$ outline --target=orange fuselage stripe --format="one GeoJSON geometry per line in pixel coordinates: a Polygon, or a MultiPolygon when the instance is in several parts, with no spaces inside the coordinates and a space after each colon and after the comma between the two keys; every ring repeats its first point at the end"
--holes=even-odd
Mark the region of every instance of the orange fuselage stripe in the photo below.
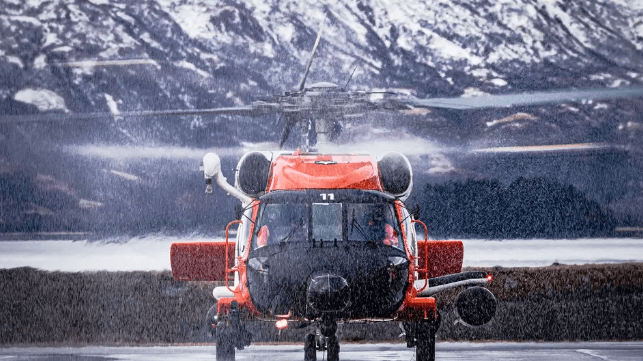
{"type": "Polygon", "coordinates": [[[377,163],[371,156],[349,155],[334,155],[330,156],[306,155],[295,155],[293,156],[280,156],[272,163],[271,176],[268,182],[267,192],[279,190],[326,189],[358,189],[382,191],[377,163]]]}

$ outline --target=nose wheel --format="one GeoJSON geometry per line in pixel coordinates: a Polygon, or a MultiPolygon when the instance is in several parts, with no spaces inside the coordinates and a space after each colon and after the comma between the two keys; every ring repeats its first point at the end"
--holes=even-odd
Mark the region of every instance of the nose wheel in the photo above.
{"type": "Polygon", "coordinates": [[[326,351],[327,355],[326,359],[329,361],[338,361],[339,359],[340,346],[336,335],[337,323],[329,317],[322,317],[322,319],[315,334],[311,333],[305,336],[304,345],[305,361],[317,361],[316,351],[326,351]]]}

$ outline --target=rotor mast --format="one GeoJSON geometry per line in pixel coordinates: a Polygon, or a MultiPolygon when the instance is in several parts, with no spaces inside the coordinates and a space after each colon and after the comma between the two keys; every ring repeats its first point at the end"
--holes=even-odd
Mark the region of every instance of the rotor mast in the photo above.
{"type": "Polygon", "coordinates": [[[323,30],[323,26],[326,18],[326,14],[325,14],[320,24],[320,26],[315,43],[310,56],[307,63],[306,68],[301,81],[298,87],[298,91],[303,91],[305,87],[305,83],[314,58],[315,53],[320,42],[323,30]]]}
{"type": "MultiPolygon", "coordinates": [[[[334,123],[332,120],[328,119],[329,114],[322,114],[318,112],[315,112],[308,115],[311,117],[308,127],[312,126],[310,122],[314,122],[314,131],[316,134],[316,144],[328,144],[331,140],[331,133],[333,129],[334,123]]],[[[304,91],[306,82],[311,66],[322,36],[325,20],[328,14],[325,14],[320,24],[316,39],[309,58],[306,65],[305,71],[299,84],[297,89],[300,92],[304,91]]],[[[311,148],[309,133],[310,134],[311,129],[304,129],[306,141],[305,148],[311,148]]],[[[281,145],[285,141],[284,137],[287,137],[287,133],[284,133],[281,145]]]]}

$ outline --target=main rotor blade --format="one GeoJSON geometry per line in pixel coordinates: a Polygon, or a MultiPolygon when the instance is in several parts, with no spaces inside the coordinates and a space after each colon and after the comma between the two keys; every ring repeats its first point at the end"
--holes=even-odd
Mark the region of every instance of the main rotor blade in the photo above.
{"type": "Polygon", "coordinates": [[[538,145],[516,146],[481,148],[472,150],[473,153],[482,154],[505,153],[505,154],[528,153],[538,153],[542,154],[549,153],[565,153],[578,152],[601,151],[625,151],[626,147],[608,143],[573,143],[571,144],[560,144],[538,145]]]}
{"type": "Polygon", "coordinates": [[[267,103],[262,104],[242,107],[227,107],[221,108],[199,109],[169,110],[141,111],[135,111],[112,113],[108,112],[86,113],[44,113],[25,115],[16,115],[0,117],[0,124],[5,123],[49,122],[84,121],[115,117],[132,118],[144,118],[164,116],[186,116],[209,115],[237,115],[257,117],[279,112],[280,108],[279,104],[267,103]]]}
{"type": "Polygon", "coordinates": [[[573,101],[584,101],[615,98],[643,97],[643,87],[639,86],[631,86],[633,87],[611,88],[604,88],[577,90],[570,90],[543,92],[529,92],[517,94],[493,95],[487,95],[468,98],[442,98],[420,99],[411,98],[394,101],[416,107],[431,108],[458,109],[463,110],[536,105],[542,104],[568,102],[573,101]]]}
{"type": "Polygon", "coordinates": [[[327,15],[325,14],[320,24],[320,26],[315,43],[308,61],[306,67],[304,74],[298,88],[299,92],[304,90],[305,82],[307,77],[317,48],[320,42],[321,36],[322,36],[323,26],[327,15]]]}

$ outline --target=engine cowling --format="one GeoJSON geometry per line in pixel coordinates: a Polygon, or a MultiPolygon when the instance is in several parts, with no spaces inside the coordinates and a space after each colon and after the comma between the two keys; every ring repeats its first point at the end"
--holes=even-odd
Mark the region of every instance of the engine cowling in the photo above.
{"type": "Polygon", "coordinates": [[[410,195],[413,184],[413,178],[412,169],[409,161],[403,154],[395,152],[391,152],[386,154],[378,161],[378,165],[380,173],[380,178],[385,192],[389,193],[402,200],[404,200],[410,195]]]}
{"type": "Polygon", "coordinates": [[[266,190],[270,170],[271,162],[262,152],[250,152],[243,156],[238,163],[235,178],[235,186],[245,194],[252,197],[257,197],[263,194],[266,190]]]}

